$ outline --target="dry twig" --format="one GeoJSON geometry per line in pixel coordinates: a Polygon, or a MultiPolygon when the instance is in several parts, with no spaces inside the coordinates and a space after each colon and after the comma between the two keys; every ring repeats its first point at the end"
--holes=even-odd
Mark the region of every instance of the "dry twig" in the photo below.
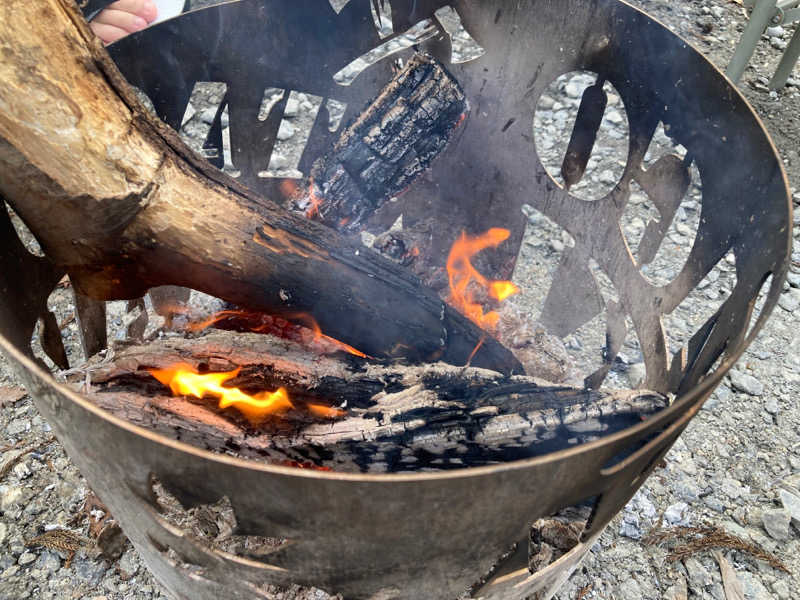
{"type": "Polygon", "coordinates": [[[576,596],[576,600],[583,600],[589,593],[592,589],[593,588],[593,584],[588,584],[582,588],[578,591],[578,595],[576,596]]]}
{"type": "Polygon", "coordinates": [[[88,547],[92,544],[89,540],[68,530],[62,529],[55,529],[46,532],[25,542],[25,547],[37,546],[41,546],[46,548],[65,552],[67,555],[65,567],[69,568],[76,551],[83,547],[88,547]]]}
{"type": "Polygon", "coordinates": [[[768,563],[774,568],[790,573],[785,564],[772,554],[753,544],[714,526],[704,526],[700,527],[676,527],[666,530],[654,531],[643,541],[650,545],[657,545],[667,542],[688,539],[686,543],[673,548],[667,556],[667,561],[673,561],[685,558],[709,549],[729,549],[743,551],[757,559],[768,563]]]}

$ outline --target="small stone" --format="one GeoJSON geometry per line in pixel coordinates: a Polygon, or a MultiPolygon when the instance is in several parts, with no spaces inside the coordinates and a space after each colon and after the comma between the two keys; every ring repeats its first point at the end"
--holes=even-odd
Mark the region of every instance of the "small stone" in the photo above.
{"type": "Polygon", "coordinates": [[[772,538],[780,541],[788,539],[789,535],[789,527],[791,520],[791,515],[786,509],[773,509],[765,511],[762,516],[763,527],[772,538]]]}
{"type": "Polygon", "coordinates": [[[779,600],[789,600],[791,596],[788,584],[783,580],[776,580],[771,586],[773,591],[779,600]]]}
{"type": "Polygon", "coordinates": [[[731,478],[724,478],[720,486],[720,490],[728,497],[734,500],[742,496],[744,490],[742,484],[738,480],[731,478]]]}
{"type": "Polygon", "coordinates": [[[284,117],[296,117],[299,111],[300,104],[298,100],[291,97],[287,102],[284,112],[284,117]]]}
{"type": "Polygon", "coordinates": [[[791,287],[796,288],[800,288],[800,273],[796,273],[790,271],[787,276],[787,281],[791,287]]]}
{"type": "Polygon", "coordinates": [[[609,184],[617,184],[617,179],[614,174],[610,169],[604,169],[600,174],[598,179],[600,183],[609,184]]]}
{"type": "Polygon", "coordinates": [[[686,502],[695,502],[703,491],[694,479],[690,477],[685,477],[678,481],[674,484],[674,488],[676,495],[686,502]]]}
{"type": "Polygon", "coordinates": [[[778,302],[779,306],[788,312],[795,312],[800,306],[800,290],[791,287],[786,293],[781,294],[778,302]]]}
{"type": "Polygon", "coordinates": [[[4,485],[0,487],[0,510],[5,511],[19,503],[23,495],[23,491],[20,487],[8,486],[4,485]]]}
{"type": "Polygon", "coordinates": [[[13,565],[2,571],[4,572],[0,575],[0,579],[5,579],[14,576],[19,570],[19,566],[15,565],[13,565]]]}
{"type": "Polygon", "coordinates": [[[13,419],[6,428],[6,432],[10,435],[15,436],[30,430],[31,424],[29,419],[13,419]]]}
{"type": "Polygon", "coordinates": [[[278,152],[274,152],[270,159],[269,167],[272,169],[283,169],[289,167],[289,162],[287,158],[278,152]]]}
{"type": "Polygon", "coordinates": [[[771,27],[768,27],[765,32],[767,36],[771,38],[773,37],[782,38],[785,34],[785,29],[780,26],[775,26],[771,27]]]}
{"type": "Polygon", "coordinates": [[[664,513],[664,517],[670,524],[674,525],[689,526],[688,511],[688,504],[685,502],[679,502],[669,506],[664,513]]]}
{"type": "Polygon", "coordinates": [[[729,374],[730,380],[733,388],[752,396],[761,396],[764,391],[763,385],[759,380],[752,376],[735,369],[732,369],[729,374]]]}
{"type": "Polygon", "coordinates": [[[0,522],[0,546],[1,548],[7,536],[8,529],[6,524],[1,521],[0,522]]]}
{"type": "Polygon", "coordinates": [[[639,600],[644,597],[641,587],[635,578],[628,578],[619,585],[617,597],[621,600],[639,600]]]}
{"type": "Polygon", "coordinates": [[[197,115],[201,121],[207,124],[212,124],[216,115],[217,111],[217,107],[208,107],[198,112],[197,115]]]}
{"type": "Polygon", "coordinates": [[[37,557],[36,554],[29,552],[25,552],[19,557],[18,562],[21,565],[26,565],[31,563],[35,561],[37,557]]]}
{"type": "Polygon", "coordinates": [[[544,93],[540,98],[538,104],[538,108],[541,110],[551,110],[555,104],[555,100],[550,96],[544,93]]]}
{"type": "Polygon", "coordinates": [[[565,247],[564,243],[560,240],[558,239],[553,239],[550,244],[552,248],[555,252],[559,253],[563,252],[563,251],[565,247]]]}
{"type": "Polygon", "coordinates": [[[724,9],[718,6],[713,6],[710,10],[711,13],[715,18],[720,19],[723,17],[724,13],[724,9]]]}
{"type": "Polygon", "coordinates": [[[713,583],[713,578],[707,569],[694,557],[689,557],[683,560],[689,579],[689,587],[696,591],[699,591],[713,583]]]}
{"type": "Polygon", "coordinates": [[[766,401],[764,407],[767,413],[774,415],[779,412],[779,406],[777,398],[773,397],[769,397],[766,401]]]}
{"type": "Polygon", "coordinates": [[[137,561],[137,557],[134,550],[130,549],[122,555],[119,561],[119,568],[130,577],[134,576],[138,572],[139,568],[137,561]]]}
{"type": "Polygon", "coordinates": [[[639,518],[637,514],[630,512],[625,512],[623,516],[623,520],[620,526],[619,534],[623,536],[636,540],[641,539],[642,535],[639,522],[639,518]]]}
{"type": "Polygon", "coordinates": [[[608,111],[606,115],[606,119],[611,123],[617,125],[623,123],[623,118],[619,110],[613,109],[608,111]]]}
{"type": "Polygon", "coordinates": [[[20,479],[25,479],[31,476],[31,471],[26,463],[22,462],[15,465],[13,469],[14,474],[20,479]]]}
{"type": "Polygon", "coordinates": [[[687,584],[685,578],[681,577],[677,583],[669,587],[665,592],[663,598],[665,600],[686,600],[688,595],[687,584]]]}
{"type": "Polygon", "coordinates": [[[748,600],[772,600],[772,596],[755,574],[745,571],[737,573],[744,590],[745,597],[748,600]]]}
{"type": "Polygon", "coordinates": [[[575,99],[581,98],[584,90],[585,86],[575,80],[571,80],[565,87],[565,92],[568,97],[575,99]]]}
{"type": "Polygon", "coordinates": [[[49,550],[44,550],[40,555],[36,566],[43,571],[53,573],[61,568],[61,558],[57,553],[49,550]]]}
{"type": "Polygon", "coordinates": [[[106,566],[104,561],[100,560],[91,560],[85,557],[75,558],[72,564],[74,572],[77,577],[93,586],[98,585],[106,571],[106,566]]]}
{"type": "Polygon", "coordinates": [[[295,127],[285,120],[281,122],[277,135],[277,139],[281,141],[285,141],[289,139],[294,136],[295,132],[295,127]]]}
{"type": "MultiPolygon", "coordinates": [[[[783,489],[779,489],[779,496],[784,509],[788,512],[791,518],[794,522],[796,526],[800,526],[800,497],[795,494],[783,489]]],[[[2,541],[0,538],[0,544],[2,541]]]]}
{"type": "Polygon", "coordinates": [[[771,37],[770,40],[770,45],[774,48],[780,50],[785,50],[789,44],[787,42],[777,37],[771,37]]]}

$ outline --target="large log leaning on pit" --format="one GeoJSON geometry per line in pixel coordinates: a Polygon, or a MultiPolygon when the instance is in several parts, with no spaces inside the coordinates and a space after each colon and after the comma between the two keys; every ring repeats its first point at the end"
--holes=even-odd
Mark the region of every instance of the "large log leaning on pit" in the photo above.
{"type": "MultiPolygon", "coordinates": [[[[481,330],[451,309],[402,268],[358,244],[351,243],[331,229],[288,212],[272,202],[256,196],[194,155],[167,126],[151,117],[132,92],[71,0],[34,0],[3,3],[0,7],[0,82],[0,191],[38,238],[50,259],[68,271],[79,292],[99,300],[139,298],[150,287],[168,284],[194,288],[251,309],[276,314],[309,312],[326,333],[376,357],[400,356],[413,361],[439,360],[463,365],[483,336],[481,330]]],[[[471,363],[503,372],[523,372],[515,358],[495,340],[486,339],[471,363]]]]}
{"type": "MultiPolygon", "coordinates": [[[[285,464],[296,464],[345,471],[385,472],[477,466],[544,454],[596,439],[631,426],[668,405],[664,396],[646,391],[601,392],[548,384],[530,377],[506,377],[486,370],[445,365],[405,366],[377,364],[338,353],[327,356],[315,355],[297,343],[264,335],[216,331],[194,340],[173,338],[120,350],[111,362],[87,367],[91,384],[86,398],[117,416],[161,434],[209,450],[285,464]],[[254,428],[233,409],[219,410],[215,399],[195,400],[174,396],[148,373],[147,368],[165,368],[179,362],[221,373],[241,366],[239,377],[225,384],[255,391],[285,387],[298,410],[290,415],[270,420],[254,428]],[[336,420],[312,420],[303,410],[304,402],[344,406],[345,416],[336,420]]],[[[75,377],[80,390],[86,392],[84,373],[75,377]]]]}

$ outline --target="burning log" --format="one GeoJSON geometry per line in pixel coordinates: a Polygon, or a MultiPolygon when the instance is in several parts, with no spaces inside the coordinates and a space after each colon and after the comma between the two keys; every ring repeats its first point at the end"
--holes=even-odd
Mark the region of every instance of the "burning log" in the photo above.
{"type": "Polygon", "coordinates": [[[62,0],[39,0],[14,6],[0,24],[0,43],[5,53],[0,72],[0,191],[37,237],[53,262],[67,270],[78,292],[99,300],[134,299],[156,285],[175,285],[194,288],[248,308],[277,315],[304,312],[312,314],[324,332],[374,356],[465,364],[473,353],[472,364],[506,373],[523,371],[518,361],[494,339],[485,339],[481,329],[450,308],[403,268],[328,228],[287,211],[256,196],[194,155],[167,126],[150,116],[110,60],[101,43],[91,33],[73,3],[62,0]]]}
{"type": "Polygon", "coordinates": [[[466,117],[468,104],[462,89],[440,62],[425,54],[417,54],[408,63],[342,134],[328,155],[316,161],[312,170],[309,189],[299,203],[308,216],[312,216],[331,227],[352,234],[362,229],[368,217],[384,203],[407,188],[445,148],[454,130],[466,117]]]}
{"type": "Polygon", "coordinates": [[[541,454],[577,445],[630,426],[668,406],[664,396],[644,391],[600,392],[547,384],[529,377],[506,377],[490,371],[445,365],[407,366],[377,364],[342,353],[319,357],[297,343],[265,335],[215,331],[194,340],[171,338],[122,350],[111,362],[88,367],[92,382],[87,399],[113,414],[164,435],[214,451],[283,464],[344,471],[402,471],[483,465],[541,454]],[[282,407],[277,417],[263,417],[256,426],[249,414],[217,406],[214,400],[173,396],[150,372],[173,368],[178,362],[195,371],[237,371],[225,386],[239,391],[284,389],[292,408],[282,407]],[[327,411],[310,408],[329,407],[327,411]]]}

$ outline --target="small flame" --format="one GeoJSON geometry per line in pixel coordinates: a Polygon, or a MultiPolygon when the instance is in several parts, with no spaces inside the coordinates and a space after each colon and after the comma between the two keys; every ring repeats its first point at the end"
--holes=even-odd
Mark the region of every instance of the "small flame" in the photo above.
{"type": "Polygon", "coordinates": [[[520,291],[516,285],[509,281],[492,281],[489,287],[489,293],[491,297],[499,301],[502,301],[515,294],[520,291]]]}
{"type": "Polygon", "coordinates": [[[346,415],[346,411],[336,408],[323,405],[311,404],[307,404],[306,407],[312,415],[322,418],[333,419],[341,418],[346,415]]]}
{"type": "Polygon", "coordinates": [[[353,355],[363,358],[369,358],[368,355],[353,347],[332,337],[323,334],[319,325],[315,319],[309,313],[297,313],[287,317],[304,322],[305,326],[313,331],[315,336],[315,340],[324,340],[345,351],[353,355]]]}
{"type": "Polygon", "coordinates": [[[209,317],[201,321],[192,322],[187,325],[187,331],[194,332],[202,331],[220,321],[228,318],[237,317],[247,317],[249,313],[242,310],[222,310],[215,313],[209,317]]]}
{"type": "MultiPolygon", "coordinates": [[[[238,318],[258,322],[258,324],[249,325],[250,331],[261,333],[270,333],[270,325],[260,322],[262,314],[243,310],[221,310],[201,321],[191,323],[187,326],[188,330],[194,332],[202,331],[220,321],[230,318],[238,318]]],[[[298,321],[313,332],[315,341],[323,340],[342,350],[361,358],[370,358],[368,355],[353,347],[332,337],[323,334],[321,328],[313,316],[308,313],[291,313],[283,315],[284,318],[298,321]]]]}
{"type": "MultiPolygon", "coordinates": [[[[252,423],[257,424],[270,415],[284,413],[294,407],[285,388],[281,387],[274,392],[265,391],[250,395],[235,387],[224,387],[223,383],[236,377],[240,371],[239,368],[227,372],[200,374],[191,365],[180,363],[165,369],[152,369],[148,371],[159,381],[170,388],[174,395],[188,395],[201,399],[207,396],[217,397],[219,401],[219,408],[235,407],[252,423]]],[[[316,416],[325,416],[321,412],[316,416]]]]}
{"type": "Polygon", "coordinates": [[[454,243],[447,260],[447,269],[450,287],[449,303],[482,328],[492,330],[496,327],[499,320],[499,313],[492,311],[484,313],[484,308],[475,298],[470,286],[473,282],[485,288],[491,297],[498,301],[502,301],[521,290],[510,281],[490,281],[475,269],[470,260],[476,254],[487,248],[497,247],[511,235],[509,229],[493,228],[481,235],[477,236],[468,236],[464,231],[454,243]]]}
{"type": "Polygon", "coordinates": [[[309,218],[319,215],[319,209],[324,199],[317,193],[317,189],[314,183],[313,179],[311,179],[307,192],[309,204],[308,208],[306,209],[305,216],[309,218]]]}

